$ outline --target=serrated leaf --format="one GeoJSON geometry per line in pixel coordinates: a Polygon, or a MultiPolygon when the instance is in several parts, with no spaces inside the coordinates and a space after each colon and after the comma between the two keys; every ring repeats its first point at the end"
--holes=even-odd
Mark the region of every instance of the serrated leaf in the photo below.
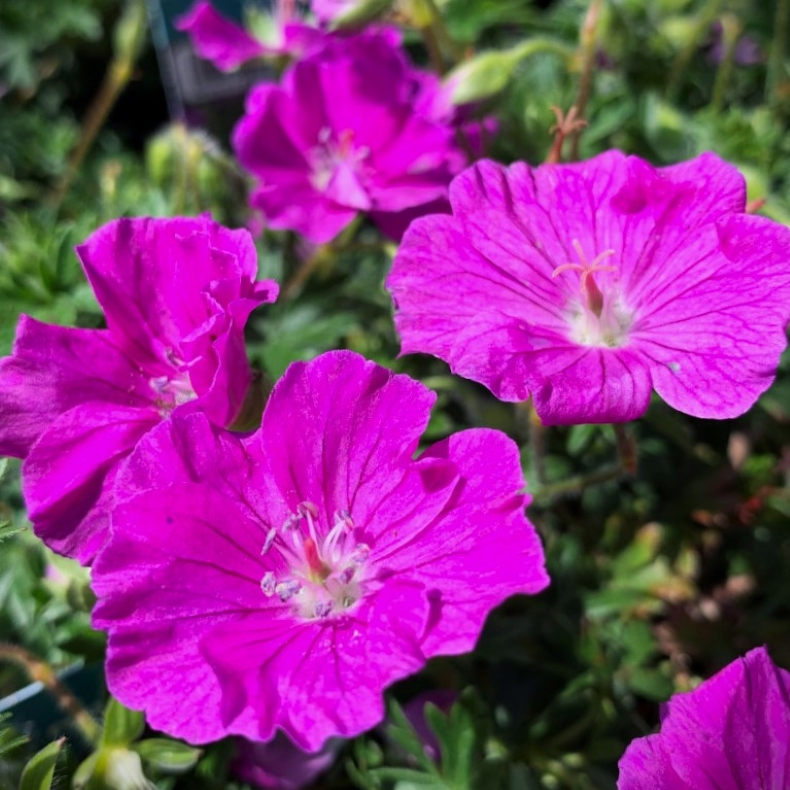
{"type": "Polygon", "coordinates": [[[106,746],[129,746],[141,735],[145,726],[144,713],[128,709],[115,699],[111,697],[105,709],[104,726],[102,737],[102,744],[106,746]]]}
{"type": "Polygon", "coordinates": [[[58,757],[65,741],[65,737],[49,744],[40,751],[28,762],[23,770],[20,782],[19,790],[50,790],[58,757]]]}
{"type": "Polygon", "coordinates": [[[136,743],[133,748],[145,762],[164,772],[174,774],[184,773],[195,766],[203,751],[180,742],[165,738],[151,738],[136,743]]]}
{"type": "Polygon", "coordinates": [[[0,543],[17,534],[24,531],[24,527],[15,525],[11,522],[7,522],[3,523],[0,523],[0,543]]]}
{"type": "Polygon", "coordinates": [[[437,768],[434,762],[425,752],[423,741],[416,732],[400,706],[395,700],[391,700],[389,707],[389,718],[391,723],[387,729],[389,737],[422,767],[431,774],[438,776],[437,768]]]}

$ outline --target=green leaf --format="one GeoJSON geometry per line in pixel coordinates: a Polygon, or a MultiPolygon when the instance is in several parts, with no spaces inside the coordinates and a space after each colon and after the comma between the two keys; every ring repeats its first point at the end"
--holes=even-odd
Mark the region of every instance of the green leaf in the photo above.
{"type": "Polygon", "coordinates": [[[101,752],[94,752],[85,759],[77,768],[72,778],[72,786],[73,790],[79,790],[87,785],[93,777],[99,758],[101,752]]]}
{"type": "Polygon", "coordinates": [[[636,693],[649,699],[661,702],[667,700],[672,694],[674,690],[672,679],[658,669],[635,669],[627,675],[627,683],[630,689],[636,693]]]}
{"type": "Polygon", "coordinates": [[[391,700],[389,708],[389,718],[391,722],[387,729],[389,737],[423,768],[433,775],[438,776],[438,771],[434,762],[425,752],[423,741],[416,732],[400,706],[395,700],[391,700]]]}
{"type": "Polygon", "coordinates": [[[16,525],[11,522],[7,522],[3,523],[0,523],[0,543],[17,534],[24,531],[25,527],[16,525]]]}
{"type": "Polygon", "coordinates": [[[151,738],[138,742],[133,748],[145,762],[166,773],[177,774],[186,772],[195,766],[203,751],[180,742],[165,738],[151,738]]]}
{"type": "MultiPolygon", "coordinates": [[[[0,756],[7,754],[28,742],[29,738],[23,735],[16,735],[14,731],[11,727],[7,727],[0,726],[0,756]]],[[[11,716],[10,712],[0,714],[0,725],[7,721],[11,716]]]]}
{"type": "Polygon", "coordinates": [[[111,697],[105,710],[104,727],[102,738],[102,744],[106,746],[129,746],[141,735],[145,726],[145,719],[143,713],[125,708],[121,703],[111,697]]]}
{"type": "Polygon", "coordinates": [[[64,737],[49,744],[40,751],[26,764],[21,777],[19,790],[50,790],[58,757],[65,741],[64,737]]]}

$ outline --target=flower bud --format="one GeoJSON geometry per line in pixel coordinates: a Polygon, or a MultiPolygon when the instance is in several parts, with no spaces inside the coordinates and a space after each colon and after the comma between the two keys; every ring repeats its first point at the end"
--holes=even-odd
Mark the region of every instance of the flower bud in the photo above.
{"type": "Polygon", "coordinates": [[[520,59],[515,50],[485,52],[462,63],[450,72],[445,79],[445,84],[450,88],[450,100],[455,106],[485,99],[494,95],[504,89],[510,80],[520,59]]]}

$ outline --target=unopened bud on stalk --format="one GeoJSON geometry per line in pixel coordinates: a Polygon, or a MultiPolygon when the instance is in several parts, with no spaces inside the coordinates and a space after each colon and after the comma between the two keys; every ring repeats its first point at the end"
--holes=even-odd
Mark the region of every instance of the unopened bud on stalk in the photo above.
{"type": "Polygon", "coordinates": [[[444,80],[450,91],[451,101],[455,106],[482,100],[494,95],[504,89],[511,79],[520,59],[513,50],[485,52],[464,62],[450,72],[444,80]]]}
{"type": "Polygon", "coordinates": [[[119,19],[115,26],[113,33],[113,46],[116,59],[123,62],[132,63],[136,60],[147,38],[148,28],[147,24],[146,5],[144,0],[128,0],[119,19]]]}
{"type": "Polygon", "coordinates": [[[484,52],[462,63],[451,71],[445,78],[444,83],[450,91],[450,100],[455,105],[461,105],[485,99],[495,95],[507,86],[520,62],[530,56],[542,52],[552,53],[567,59],[573,56],[573,50],[562,43],[549,39],[535,38],[526,41],[510,49],[484,52]]]}

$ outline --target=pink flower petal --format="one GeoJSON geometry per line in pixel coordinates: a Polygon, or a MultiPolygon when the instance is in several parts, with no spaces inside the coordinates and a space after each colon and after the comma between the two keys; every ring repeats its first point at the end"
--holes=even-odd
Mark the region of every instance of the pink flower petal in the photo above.
{"type": "Polygon", "coordinates": [[[252,36],[241,27],[227,19],[217,12],[208,0],[197,0],[190,11],[176,20],[177,29],[187,32],[198,55],[202,58],[210,61],[221,71],[233,71],[245,62],[270,54],[275,51],[252,36]]]}
{"type": "Polygon", "coordinates": [[[208,425],[205,415],[179,413],[142,439],[118,479],[131,496],[115,509],[111,539],[94,565],[95,625],[109,630],[109,683],[114,694],[128,706],[144,709],[151,725],[196,743],[232,734],[268,741],[279,728],[300,748],[316,752],[330,736],[351,737],[376,724],[384,714],[382,693],[389,684],[421,668],[430,654],[467,650],[476,640],[487,612],[511,593],[538,591],[546,582],[542,555],[534,531],[525,518],[518,450],[508,438],[493,431],[467,432],[413,459],[434,395],[420,384],[379,367],[350,352],[335,352],[290,367],[269,398],[260,432],[242,440],[208,425]],[[494,566],[515,554],[523,560],[515,567],[496,571],[494,566]],[[190,691],[185,695],[176,680],[190,672],[190,691]]]}
{"type": "Polygon", "coordinates": [[[279,460],[272,468],[279,489],[287,494],[291,510],[303,501],[312,501],[324,517],[331,519],[335,511],[354,508],[358,519],[367,522],[377,498],[383,498],[399,481],[398,471],[412,458],[427,422],[435,396],[419,383],[404,376],[397,376],[351,352],[328,352],[309,363],[293,363],[275,387],[265,410],[261,435],[263,452],[279,460]],[[291,414],[308,413],[310,417],[293,430],[291,414]]]}
{"type": "Polygon", "coordinates": [[[455,119],[430,117],[414,109],[422,73],[410,66],[397,37],[388,29],[372,29],[349,37],[333,36],[287,69],[279,85],[255,89],[246,103],[246,113],[233,132],[233,145],[239,159],[258,181],[251,204],[264,213],[268,227],[296,230],[313,243],[323,243],[335,237],[361,210],[381,216],[421,207],[445,197],[451,176],[465,164],[466,158],[455,140],[455,119]]]}
{"type": "Polygon", "coordinates": [[[758,648],[730,664],[693,691],[673,696],[662,719],[661,733],[634,740],[620,760],[619,790],[757,790],[786,787],[790,776],[787,744],[790,740],[790,673],[774,666],[764,648],[758,648]]]}
{"type": "Polygon", "coordinates": [[[159,422],[161,416],[153,409],[131,408],[89,401],[66,411],[45,429],[38,441],[31,449],[23,465],[23,491],[34,530],[52,549],[87,564],[91,561],[106,538],[110,510],[113,504],[112,484],[120,463],[130,452],[143,435],[159,422]]]}
{"type": "Polygon", "coordinates": [[[0,423],[0,454],[23,458],[41,434],[61,413],[87,401],[100,401],[123,407],[151,408],[154,396],[149,379],[119,348],[108,331],[69,328],[45,324],[22,314],[19,320],[13,354],[0,360],[0,410],[4,416],[0,423]]]}

